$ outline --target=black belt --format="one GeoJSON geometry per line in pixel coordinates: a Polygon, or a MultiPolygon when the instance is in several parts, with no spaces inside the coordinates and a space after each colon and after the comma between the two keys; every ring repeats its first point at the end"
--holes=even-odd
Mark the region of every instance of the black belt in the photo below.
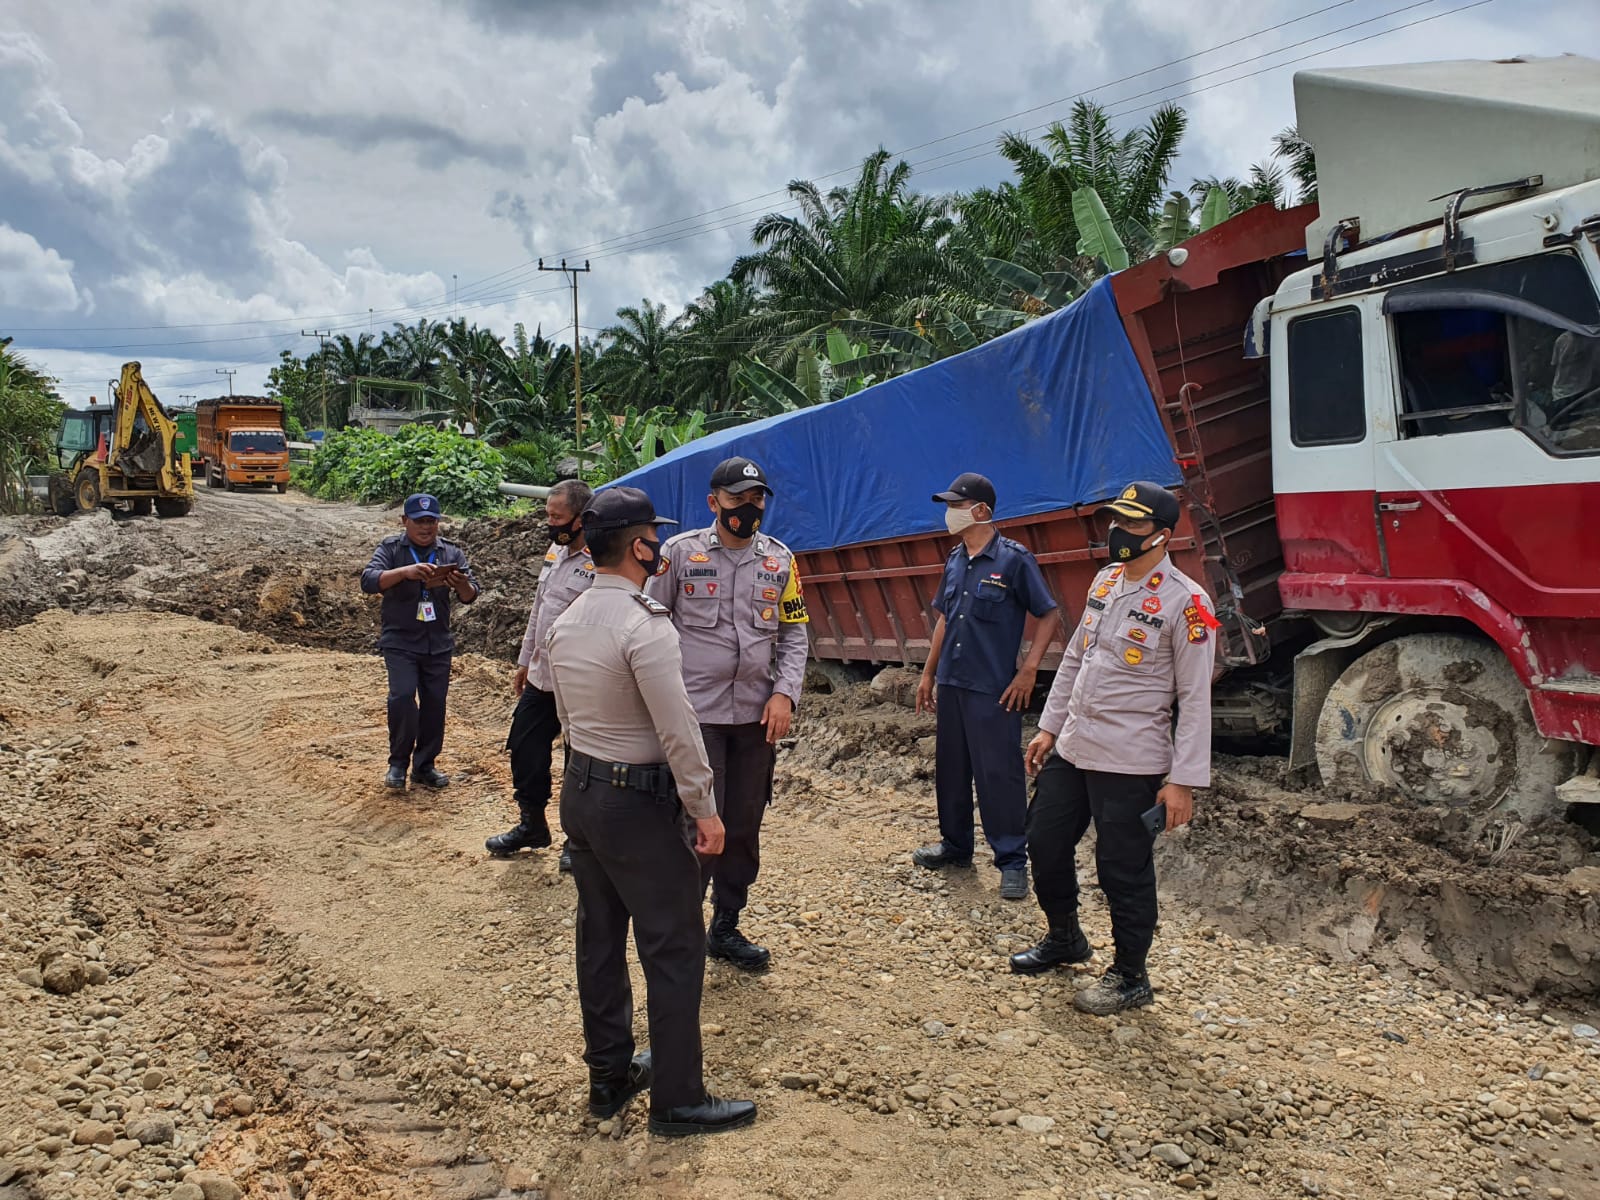
{"type": "Polygon", "coordinates": [[[581,789],[592,782],[605,783],[617,788],[636,790],[661,798],[676,795],[675,783],[668,764],[632,764],[603,761],[569,747],[566,756],[566,771],[576,774],[581,789]]]}

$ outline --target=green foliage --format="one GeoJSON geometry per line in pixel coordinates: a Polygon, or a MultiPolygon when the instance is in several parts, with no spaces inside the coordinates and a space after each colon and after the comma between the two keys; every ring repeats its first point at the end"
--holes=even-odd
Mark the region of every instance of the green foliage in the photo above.
{"type": "Polygon", "coordinates": [[[351,499],[366,503],[394,503],[415,492],[427,492],[436,496],[447,513],[464,516],[480,514],[500,504],[497,483],[506,476],[506,460],[500,451],[451,430],[411,424],[392,437],[367,429],[338,431],[327,436],[304,475],[305,490],[324,499],[351,499]]]}
{"type": "Polygon", "coordinates": [[[593,485],[607,482],[654,461],[658,457],[706,434],[706,414],[699,411],[681,419],[668,406],[660,405],[641,412],[629,405],[618,417],[597,422],[595,428],[599,435],[600,448],[597,454],[586,456],[585,479],[593,485]]]}
{"type": "Polygon", "coordinates": [[[57,397],[53,380],[38,373],[23,359],[9,350],[10,338],[0,338],[0,511],[24,512],[32,505],[25,475],[45,472],[49,447],[65,407],[57,397]]]}
{"type": "Polygon", "coordinates": [[[1072,201],[1075,219],[1080,234],[1079,253],[1104,263],[1112,271],[1127,269],[1130,260],[1126,246],[1095,187],[1085,186],[1074,191],[1072,201]]]}
{"type": "Polygon", "coordinates": [[[1214,186],[1207,192],[1199,216],[1199,231],[1205,232],[1220,224],[1233,214],[1234,210],[1228,194],[1221,186],[1214,186]]]}
{"type": "Polygon", "coordinates": [[[512,482],[535,485],[549,485],[557,480],[557,465],[561,459],[573,455],[572,442],[554,435],[540,433],[499,447],[506,463],[506,478],[512,482]]]}

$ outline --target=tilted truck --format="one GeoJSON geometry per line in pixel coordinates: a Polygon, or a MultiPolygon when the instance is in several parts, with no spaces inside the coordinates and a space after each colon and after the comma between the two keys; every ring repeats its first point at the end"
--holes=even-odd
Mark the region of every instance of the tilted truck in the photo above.
{"type": "Polygon", "coordinates": [[[1304,72],[1295,81],[1299,128],[1316,149],[1321,203],[1286,211],[1260,206],[1094,287],[1071,306],[989,343],[834,403],[713,434],[627,477],[676,519],[708,524],[704,495],[712,464],[735,452],[761,461],[775,487],[769,531],[798,551],[817,659],[912,664],[927,659],[935,587],[952,541],[928,497],[964,469],[995,479],[1002,529],[1035,550],[1071,629],[1105,552],[1091,543],[1093,507],[1135,477],[1180,487],[1187,508],[1171,547],[1179,568],[1207,583],[1223,626],[1214,696],[1218,732],[1288,737],[1292,766],[1318,766],[1325,782],[1377,780],[1414,802],[1531,819],[1600,801],[1600,62],[1570,57],[1304,72]]]}
{"type": "Polygon", "coordinates": [[[280,493],[287,491],[289,480],[289,456],[282,401],[266,397],[229,396],[204,399],[196,406],[196,432],[200,455],[206,462],[206,485],[232,491],[241,485],[274,485],[280,493]]]}

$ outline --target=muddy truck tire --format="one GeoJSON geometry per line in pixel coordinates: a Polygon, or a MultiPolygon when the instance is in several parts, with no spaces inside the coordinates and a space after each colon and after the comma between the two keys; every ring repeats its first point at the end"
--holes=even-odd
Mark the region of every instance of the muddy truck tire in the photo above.
{"type": "Polygon", "coordinates": [[[1454,634],[1427,633],[1405,636],[1375,647],[1348,666],[1331,688],[1321,710],[1317,732],[1317,761],[1326,785],[1375,783],[1391,788],[1414,804],[1464,810],[1474,816],[1511,812],[1529,821],[1563,814],[1554,788],[1572,774],[1571,748],[1544,739],[1535,726],[1525,690],[1499,648],[1485,641],[1454,634]]]}
{"type": "Polygon", "coordinates": [[[191,501],[181,497],[157,497],[154,502],[156,514],[161,518],[173,518],[187,515],[191,509],[191,501]]]}

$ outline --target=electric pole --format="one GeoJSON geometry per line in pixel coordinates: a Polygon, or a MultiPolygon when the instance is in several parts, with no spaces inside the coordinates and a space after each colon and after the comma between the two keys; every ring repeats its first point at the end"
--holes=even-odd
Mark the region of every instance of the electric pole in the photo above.
{"type": "Polygon", "coordinates": [[[228,380],[228,394],[231,398],[233,394],[233,377],[238,373],[236,369],[216,369],[214,373],[227,376],[228,380]]]}
{"type": "Polygon", "coordinates": [[[569,267],[563,257],[559,266],[546,267],[540,258],[538,262],[538,271],[559,271],[570,277],[573,305],[574,394],[576,447],[579,479],[583,476],[584,455],[581,374],[581,355],[578,296],[579,281],[578,275],[592,271],[588,259],[581,268],[574,266],[569,267]]]}
{"type": "Polygon", "coordinates": [[[333,335],[331,330],[314,330],[308,331],[302,330],[300,335],[310,337],[317,337],[319,341],[320,390],[321,412],[321,427],[326,438],[327,432],[326,362],[325,352],[327,347],[327,339],[333,335]]]}

